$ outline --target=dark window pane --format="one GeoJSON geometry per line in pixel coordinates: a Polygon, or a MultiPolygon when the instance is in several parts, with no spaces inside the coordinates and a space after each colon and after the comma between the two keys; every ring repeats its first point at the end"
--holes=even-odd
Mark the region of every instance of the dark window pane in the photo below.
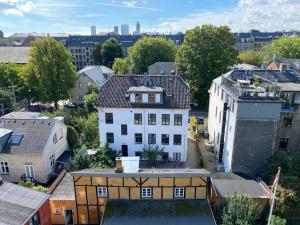
{"type": "Polygon", "coordinates": [[[182,124],[182,114],[174,114],[174,125],[176,125],[181,126],[182,124]]]}
{"type": "Polygon", "coordinates": [[[168,114],[162,114],[162,125],[169,125],[170,123],[170,115],[168,114]]]}
{"type": "Polygon", "coordinates": [[[114,143],[114,133],[106,133],[106,139],[107,143],[114,143]]]}
{"type": "Polygon", "coordinates": [[[106,124],[112,124],[113,122],[113,113],[105,113],[105,116],[106,124]]]}
{"type": "Polygon", "coordinates": [[[175,133],[174,137],[174,141],[173,139],[174,145],[181,145],[181,135],[176,135],[175,133]]]}
{"type": "Polygon", "coordinates": [[[142,124],[142,114],[138,113],[135,113],[134,116],[134,124],[138,124],[138,125],[142,124]]]}
{"type": "Polygon", "coordinates": [[[121,135],[127,135],[127,125],[126,124],[122,124],[121,127],[121,135]]]}
{"type": "Polygon", "coordinates": [[[148,142],[149,146],[151,144],[156,144],[156,134],[148,134],[148,142]]]}
{"type": "Polygon", "coordinates": [[[156,123],[156,114],[148,114],[148,125],[155,125],[156,123]]]}
{"type": "Polygon", "coordinates": [[[138,144],[142,144],[142,134],[140,133],[136,133],[135,136],[135,143],[138,144]]]}
{"type": "Polygon", "coordinates": [[[161,144],[164,145],[169,145],[169,135],[167,134],[162,134],[161,144]]]}

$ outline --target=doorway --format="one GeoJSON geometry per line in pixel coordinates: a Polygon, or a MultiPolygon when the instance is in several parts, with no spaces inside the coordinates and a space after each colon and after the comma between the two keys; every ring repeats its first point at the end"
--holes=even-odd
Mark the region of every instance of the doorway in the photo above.
{"type": "Polygon", "coordinates": [[[124,157],[128,156],[128,145],[122,145],[122,156],[126,156],[124,157]]]}
{"type": "Polygon", "coordinates": [[[72,225],[74,224],[73,219],[73,214],[72,210],[66,210],[64,211],[65,225],[72,225]]]}

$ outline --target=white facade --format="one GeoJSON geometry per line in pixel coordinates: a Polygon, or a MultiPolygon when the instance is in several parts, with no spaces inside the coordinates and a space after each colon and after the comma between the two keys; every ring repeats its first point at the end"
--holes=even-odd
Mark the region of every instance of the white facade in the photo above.
{"type": "Polygon", "coordinates": [[[188,117],[188,109],[165,109],[157,108],[153,109],[149,108],[98,108],[99,116],[100,138],[101,145],[107,143],[106,137],[107,133],[114,133],[114,143],[109,144],[112,149],[122,151],[122,145],[128,145],[128,156],[135,156],[137,152],[142,152],[143,148],[148,146],[148,134],[156,134],[156,144],[152,144],[152,146],[160,145],[160,148],[164,148],[164,152],[168,152],[170,159],[177,160],[176,157],[180,156],[181,162],[186,160],[187,147],[188,117]],[[148,125],[148,114],[156,114],[156,125],[148,125]],[[182,114],[182,125],[174,125],[174,114],[182,114]],[[170,115],[170,121],[169,125],[162,125],[162,114],[166,114],[170,115]],[[142,114],[142,124],[134,124],[134,114],[142,114]],[[107,125],[105,115],[107,113],[112,113],[113,117],[113,123],[107,125]],[[162,134],[166,134],[169,135],[169,144],[162,145],[162,134]],[[181,145],[174,145],[174,135],[181,135],[181,145]],[[142,143],[137,144],[135,140],[135,134],[142,134],[142,143]],[[121,125],[127,125],[127,135],[121,135],[121,125]]]}

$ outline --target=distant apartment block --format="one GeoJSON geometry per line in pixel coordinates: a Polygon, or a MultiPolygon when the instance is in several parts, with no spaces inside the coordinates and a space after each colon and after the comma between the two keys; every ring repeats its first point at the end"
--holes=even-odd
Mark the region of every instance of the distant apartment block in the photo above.
{"type": "Polygon", "coordinates": [[[121,35],[129,35],[129,25],[127,24],[122,24],[121,27],[121,35]]]}
{"type": "Polygon", "coordinates": [[[92,36],[96,35],[96,26],[91,26],[91,35],[94,35],[92,36]]]}
{"type": "Polygon", "coordinates": [[[114,26],[114,34],[119,34],[119,26],[114,26]]]}
{"type": "Polygon", "coordinates": [[[300,124],[300,120],[298,108],[300,101],[299,90],[300,92],[300,75],[294,71],[282,68],[282,70],[263,70],[259,69],[251,70],[241,70],[235,69],[215,79],[209,91],[210,95],[209,108],[209,119],[208,123],[209,139],[214,146],[217,153],[219,164],[227,172],[242,172],[250,174],[258,174],[266,164],[270,156],[276,151],[284,151],[299,152],[300,136],[299,128],[300,124]]]}

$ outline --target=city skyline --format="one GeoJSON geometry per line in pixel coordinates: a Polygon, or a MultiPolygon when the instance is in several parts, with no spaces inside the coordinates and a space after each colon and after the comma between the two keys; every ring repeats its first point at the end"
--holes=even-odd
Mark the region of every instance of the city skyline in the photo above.
{"type": "Polygon", "coordinates": [[[177,0],[167,0],[163,1],[153,0],[130,0],[126,1],[120,0],[104,0],[93,2],[88,2],[81,0],[66,0],[62,1],[54,0],[0,0],[0,30],[4,31],[6,36],[18,32],[40,32],[49,33],[62,32],[74,34],[90,34],[90,26],[95,25],[98,32],[112,32],[114,25],[129,24],[130,33],[134,32],[136,22],[139,21],[141,25],[141,32],[151,32],[170,33],[185,32],[186,30],[198,25],[210,23],[214,25],[227,25],[235,32],[247,31],[253,28],[263,31],[294,30],[300,26],[300,7],[300,1],[290,0],[209,0],[198,1],[192,0],[187,1],[177,0]]]}

